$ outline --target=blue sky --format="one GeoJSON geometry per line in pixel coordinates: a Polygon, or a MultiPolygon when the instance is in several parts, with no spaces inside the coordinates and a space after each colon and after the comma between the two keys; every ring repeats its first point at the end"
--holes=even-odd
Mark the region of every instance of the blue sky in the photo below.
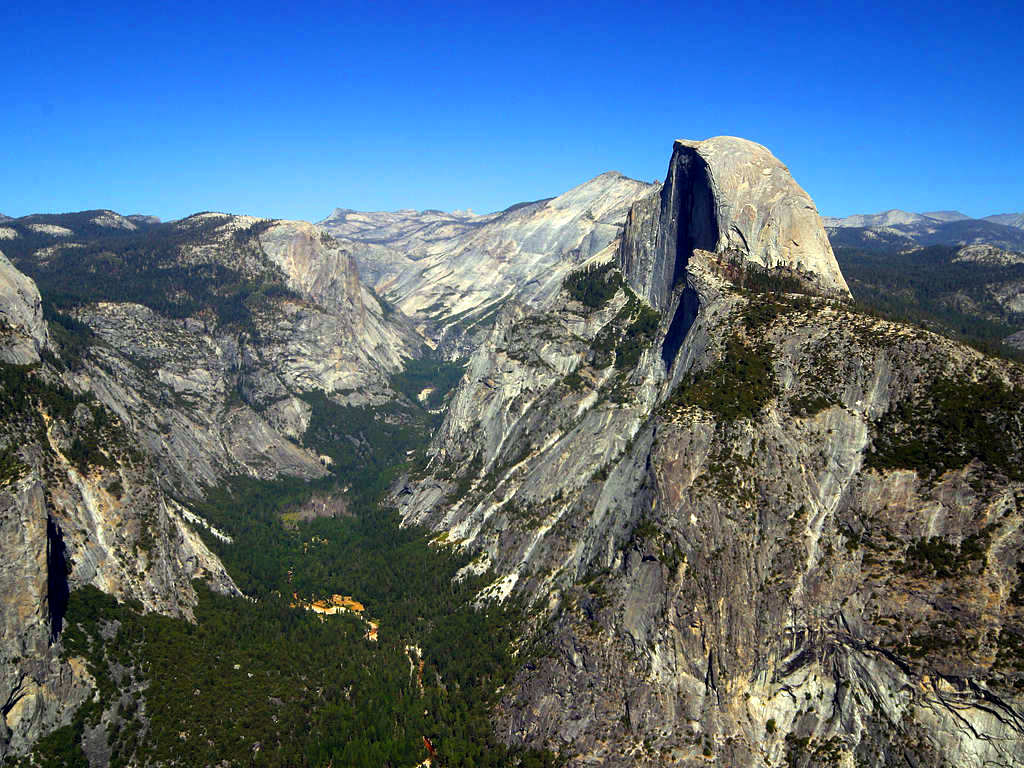
{"type": "Polygon", "coordinates": [[[736,134],[765,144],[786,164],[825,214],[840,215],[897,207],[913,210],[957,208],[972,216],[1024,210],[1024,62],[1020,12],[1010,3],[801,4],[775,3],[403,3],[393,2],[157,4],[115,1],[104,4],[6,4],[0,12],[0,78],[4,94],[0,128],[0,212],[13,215],[104,207],[173,218],[208,209],[286,218],[321,219],[337,206],[364,209],[426,208],[496,210],[519,201],[555,195],[607,169],[650,180],[664,176],[673,138],[736,134]]]}

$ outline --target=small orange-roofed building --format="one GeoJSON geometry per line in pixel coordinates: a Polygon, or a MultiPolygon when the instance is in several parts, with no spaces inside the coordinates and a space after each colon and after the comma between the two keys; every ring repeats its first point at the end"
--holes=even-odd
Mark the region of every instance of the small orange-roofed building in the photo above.
{"type": "Polygon", "coordinates": [[[350,612],[361,614],[365,611],[364,605],[350,596],[346,596],[335,594],[328,599],[317,600],[311,603],[310,609],[321,614],[332,615],[344,612],[350,612]]]}

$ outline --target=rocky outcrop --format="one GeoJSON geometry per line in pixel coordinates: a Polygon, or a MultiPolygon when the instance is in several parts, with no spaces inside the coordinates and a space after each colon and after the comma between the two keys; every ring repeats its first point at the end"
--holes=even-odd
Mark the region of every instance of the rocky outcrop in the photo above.
{"type": "Polygon", "coordinates": [[[55,570],[52,580],[59,585],[60,544],[48,519],[42,484],[34,479],[17,486],[0,489],[0,551],[4,555],[3,578],[0,582],[3,606],[0,616],[3,640],[0,652],[0,694],[4,702],[0,724],[0,759],[10,751],[20,752],[49,730],[63,722],[93,691],[83,665],[62,663],[59,658],[59,645],[54,643],[54,612],[51,608],[50,570],[55,570]]]}
{"type": "MultiPolygon", "coordinates": [[[[916,399],[934,377],[1006,376],[1006,370],[944,340],[856,315],[823,299],[747,332],[745,318],[759,311],[714,278],[714,260],[699,255],[690,261],[688,278],[705,298],[688,342],[708,347],[684,350],[699,370],[725,364],[717,345],[748,333],[744,344],[769,344],[775,389],[762,410],[735,420],[675,397],[652,355],[625,379],[590,362],[582,313],[518,319],[471,368],[472,380],[454,404],[431,478],[406,487],[398,497],[408,519],[430,524],[448,540],[477,552],[477,567],[493,566],[498,576],[489,595],[527,595],[550,623],[541,629],[546,651],[529,663],[502,704],[498,731],[514,742],[569,750],[579,766],[598,759],[612,765],[700,764],[709,755],[724,765],[828,764],[835,759],[878,765],[905,752],[955,765],[1014,764],[1022,759],[1019,671],[1007,650],[1021,633],[1021,610],[1009,602],[1024,549],[1017,498],[1023,487],[975,464],[944,474],[936,486],[910,470],[869,468],[864,460],[882,418],[916,399]],[[983,538],[986,544],[955,580],[915,565],[919,543],[937,536],[954,553],[983,538]],[[466,499],[447,504],[448,478],[475,461],[466,499]],[[570,376],[590,385],[574,391],[570,376]]],[[[618,310],[615,303],[591,319],[595,326],[618,310]]]]}
{"type": "Polygon", "coordinates": [[[358,314],[362,313],[361,294],[357,270],[351,259],[324,230],[306,222],[281,222],[274,223],[260,234],[259,241],[265,254],[287,277],[289,287],[322,305],[358,314]]]}
{"type": "Polygon", "coordinates": [[[183,518],[185,511],[159,491],[155,478],[121,463],[112,469],[81,471],[61,455],[54,433],[60,426],[53,424],[50,445],[26,443],[17,454],[21,477],[8,477],[0,489],[0,545],[3,641],[0,645],[0,700],[5,702],[0,721],[0,755],[21,752],[53,728],[66,724],[79,704],[92,695],[93,682],[79,661],[61,659],[60,633],[69,590],[89,583],[119,598],[138,600],[148,609],[178,615],[189,615],[196,598],[190,580],[200,578],[219,591],[238,592],[222,565],[183,518]]]}
{"type": "Polygon", "coordinates": [[[1024,253],[1009,251],[990,245],[977,244],[963,247],[958,250],[952,259],[954,263],[964,262],[990,266],[1005,267],[1024,263],[1024,253]]]}
{"type": "MultiPolygon", "coordinates": [[[[341,247],[325,230],[305,222],[277,222],[260,235],[260,244],[269,259],[287,275],[289,287],[301,295],[308,297],[340,322],[334,321],[335,328],[324,328],[324,334],[334,340],[338,353],[350,349],[359,354],[349,365],[350,369],[378,370],[386,374],[399,370],[405,359],[419,352],[423,339],[412,331],[400,316],[388,315],[374,294],[361,284],[357,265],[350,252],[341,247]]],[[[347,381],[339,379],[337,385],[321,375],[321,388],[330,391],[342,388],[359,389],[350,376],[347,381]]],[[[317,359],[317,355],[310,349],[310,354],[299,356],[306,359],[317,359]]],[[[326,359],[332,359],[336,354],[328,354],[326,359]]]]}
{"type": "Polygon", "coordinates": [[[26,364],[38,361],[40,352],[48,346],[48,331],[43,317],[41,297],[34,283],[14,267],[4,254],[0,251],[0,361],[15,364],[26,364]]]}

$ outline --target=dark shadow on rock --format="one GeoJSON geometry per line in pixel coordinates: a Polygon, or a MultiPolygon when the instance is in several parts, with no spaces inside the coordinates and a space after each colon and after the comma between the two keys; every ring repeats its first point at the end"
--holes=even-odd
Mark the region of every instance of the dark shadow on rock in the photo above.
{"type": "Polygon", "coordinates": [[[69,599],[67,551],[60,528],[50,516],[47,520],[48,601],[51,623],[51,640],[56,640],[61,631],[69,599]]]}

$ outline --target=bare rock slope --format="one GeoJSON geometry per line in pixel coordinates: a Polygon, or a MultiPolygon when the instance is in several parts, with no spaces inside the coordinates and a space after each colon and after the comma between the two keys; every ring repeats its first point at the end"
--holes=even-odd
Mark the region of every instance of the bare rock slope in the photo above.
{"type": "Polygon", "coordinates": [[[33,282],[2,260],[2,285],[17,287],[0,294],[6,323],[0,330],[0,476],[0,699],[4,702],[0,724],[0,757],[25,750],[43,734],[69,721],[75,709],[92,694],[93,682],[81,662],[61,658],[60,628],[70,589],[90,584],[121,599],[136,599],[148,610],[188,616],[196,599],[191,580],[200,577],[221,592],[238,592],[223,567],[186,520],[191,514],[161,489],[153,463],[137,449],[124,424],[89,392],[80,388],[54,356],[40,312],[38,292],[33,282]]]}
{"type": "Polygon", "coordinates": [[[630,205],[651,190],[651,185],[611,172],[599,176],[555,198],[518,205],[498,213],[481,216],[432,212],[407,212],[362,214],[339,210],[321,224],[352,249],[361,273],[368,276],[376,292],[416,321],[436,343],[452,344],[457,355],[470,347],[460,340],[491,320],[500,306],[509,299],[527,303],[552,296],[570,269],[605,248],[618,236],[630,205]]]}
{"type": "Polygon", "coordinates": [[[41,297],[34,283],[14,267],[4,254],[0,251],[0,330],[3,334],[3,345],[0,349],[0,360],[7,363],[24,364],[39,360],[39,352],[48,345],[48,333],[46,324],[43,318],[41,297]]]}

